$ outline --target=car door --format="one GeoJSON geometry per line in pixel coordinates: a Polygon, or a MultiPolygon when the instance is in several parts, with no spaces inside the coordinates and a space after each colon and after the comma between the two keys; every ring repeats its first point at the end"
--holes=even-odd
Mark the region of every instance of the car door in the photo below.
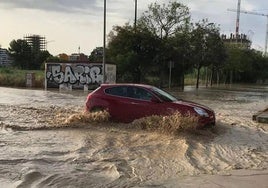
{"type": "Polygon", "coordinates": [[[105,91],[106,95],[106,99],[108,102],[108,106],[109,112],[113,119],[117,121],[124,122],[128,123],[136,119],[148,116],[155,115],[161,115],[164,104],[159,101],[151,92],[143,88],[135,86],[117,86],[115,87],[107,88],[105,91]]]}
{"type": "Polygon", "coordinates": [[[113,120],[121,122],[126,122],[127,118],[128,120],[129,112],[127,107],[129,104],[129,100],[127,97],[127,86],[115,86],[105,89],[106,101],[107,99],[108,105],[108,109],[111,116],[113,120]]]}
{"type": "Polygon", "coordinates": [[[151,100],[155,97],[149,91],[144,88],[136,86],[128,86],[127,91],[127,95],[129,102],[127,106],[126,106],[129,113],[129,117],[131,120],[132,122],[135,118],[136,119],[157,114],[158,110],[158,105],[161,105],[154,100],[151,100]]]}

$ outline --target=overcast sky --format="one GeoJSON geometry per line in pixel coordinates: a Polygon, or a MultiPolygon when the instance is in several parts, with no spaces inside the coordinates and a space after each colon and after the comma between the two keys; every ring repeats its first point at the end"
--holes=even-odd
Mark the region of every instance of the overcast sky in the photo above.
{"type": "MultiPolygon", "coordinates": [[[[45,36],[48,42],[47,49],[51,54],[56,55],[60,53],[77,53],[80,45],[80,52],[89,55],[94,48],[103,45],[103,0],[0,0],[0,45],[4,48],[8,48],[10,42],[14,39],[21,39],[28,34],[35,34],[45,36]]],[[[228,8],[237,9],[237,0],[182,0],[179,1],[190,8],[192,22],[196,22],[204,18],[208,18],[209,22],[213,22],[220,25],[221,33],[228,35],[235,31],[236,12],[227,11],[228,8]]],[[[266,30],[267,17],[241,13],[240,18],[240,33],[248,34],[253,43],[253,47],[259,50],[264,50],[266,30]]],[[[113,25],[117,25],[121,26],[128,22],[133,23],[134,19],[134,4],[135,0],[107,0],[107,35],[111,30],[113,25]]],[[[241,10],[254,11],[260,13],[268,14],[268,4],[267,0],[241,0],[241,10]]],[[[161,4],[170,2],[168,0],[138,0],[138,16],[148,9],[149,4],[155,2],[161,4]]]]}

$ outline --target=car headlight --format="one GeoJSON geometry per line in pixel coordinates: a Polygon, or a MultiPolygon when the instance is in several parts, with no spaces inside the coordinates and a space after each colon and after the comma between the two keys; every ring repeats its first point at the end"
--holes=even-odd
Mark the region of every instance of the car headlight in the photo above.
{"type": "Polygon", "coordinates": [[[199,115],[201,116],[208,117],[209,117],[208,113],[203,109],[198,107],[194,107],[195,112],[199,115]]]}

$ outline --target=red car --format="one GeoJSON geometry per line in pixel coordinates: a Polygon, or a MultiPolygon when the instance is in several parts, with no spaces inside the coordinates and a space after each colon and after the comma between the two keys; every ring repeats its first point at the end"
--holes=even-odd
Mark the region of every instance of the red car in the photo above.
{"type": "Polygon", "coordinates": [[[211,125],[215,125],[215,115],[213,111],[207,107],[196,103],[191,102],[178,99],[174,97],[168,93],[156,87],[148,85],[136,84],[103,84],[87,96],[86,105],[86,111],[108,110],[112,120],[127,123],[132,122],[133,120],[148,116],[155,115],[169,115],[177,111],[184,115],[189,114],[193,115],[198,117],[198,121],[200,126],[211,125]]]}

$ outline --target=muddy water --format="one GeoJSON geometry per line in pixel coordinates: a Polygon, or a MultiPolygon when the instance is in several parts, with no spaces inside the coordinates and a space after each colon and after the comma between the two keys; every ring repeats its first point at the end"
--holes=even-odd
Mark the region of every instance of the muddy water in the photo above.
{"type": "MultiPolygon", "coordinates": [[[[0,88],[0,187],[127,187],[162,187],[168,185],[168,187],[177,187],[179,180],[183,181],[187,178],[209,175],[230,175],[231,172],[241,170],[253,170],[262,171],[268,169],[268,125],[255,123],[251,119],[253,113],[267,107],[268,97],[268,88],[251,86],[235,88],[209,89],[202,88],[198,91],[191,88],[186,88],[185,92],[172,91],[174,94],[182,98],[204,104],[214,109],[217,117],[217,124],[215,128],[210,130],[186,131],[169,134],[145,130],[134,124],[116,124],[108,121],[102,117],[97,121],[92,119],[84,121],[83,106],[87,93],[80,91],[66,92],[0,88]]],[[[196,187],[191,178],[185,185],[196,187]]],[[[268,184],[267,181],[260,184],[264,187],[268,184]]]]}

